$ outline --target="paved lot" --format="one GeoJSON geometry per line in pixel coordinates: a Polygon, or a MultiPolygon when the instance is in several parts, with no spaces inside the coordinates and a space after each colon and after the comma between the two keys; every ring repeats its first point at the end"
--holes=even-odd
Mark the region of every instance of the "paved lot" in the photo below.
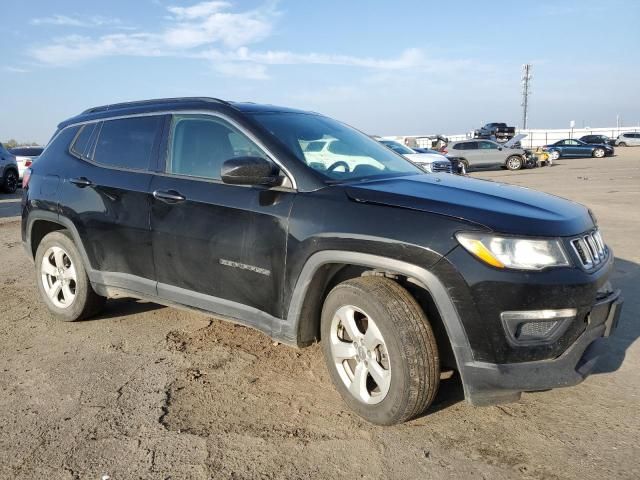
{"type": "Polygon", "coordinates": [[[0,193],[0,219],[13,217],[20,215],[20,207],[21,191],[19,188],[14,194],[10,194],[0,193]]]}
{"type": "Polygon", "coordinates": [[[460,388],[454,381],[444,382],[436,403],[425,417],[394,428],[372,427],[348,411],[330,384],[318,346],[298,351],[273,343],[259,333],[200,315],[127,299],[111,301],[106,311],[94,320],[69,324],[54,322],[36,296],[33,268],[19,242],[19,223],[6,219],[0,222],[0,312],[0,478],[97,479],[106,474],[113,479],[150,478],[389,478],[566,479],[640,478],[638,447],[640,440],[640,271],[637,241],[640,231],[640,148],[623,150],[616,158],[559,161],[555,167],[517,172],[482,172],[473,175],[540,189],[587,204],[596,213],[605,237],[618,256],[614,283],[625,291],[626,303],[618,332],[609,340],[611,352],[596,374],[575,388],[523,395],[522,403],[476,409],[460,401],[460,388]]]}

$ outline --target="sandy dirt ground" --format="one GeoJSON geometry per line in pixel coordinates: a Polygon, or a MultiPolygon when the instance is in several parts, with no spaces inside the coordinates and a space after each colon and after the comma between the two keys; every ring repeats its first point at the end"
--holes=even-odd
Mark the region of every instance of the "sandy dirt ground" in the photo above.
{"type": "Polygon", "coordinates": [[[476,409],[463,402],[460,386],[455,380],[444,381],[434,406],[422,417],[395,428],[371,426],[349,411],[331,386],[318,345],[300,351],[276,344],[260,333],[206,316],[129,299],[111,300],[102,315],[90,321],[67,323],[54,321],[36,295],[34,269],[20,243],[18,219],[7,215],[0,220],[0,476],[4,479],[136,479],[204,479],[208,478],[263,479],[347,478],[352,479],[416,478],[489,479],[569,479],[640,478],[640,340],[640,254],[637,240],[640,233],[640,148],[628,149],[609,159],[560,160],[556,166],[518,172],[496,171],[472,175],[548,191],[588,205],[596,213],[605,237],[618,257],[613,284],[623,289],[626,300],[620,327],[609,340],[610,352],[593,375],[577,387],[523,395],[521,403],[476,409]]]}

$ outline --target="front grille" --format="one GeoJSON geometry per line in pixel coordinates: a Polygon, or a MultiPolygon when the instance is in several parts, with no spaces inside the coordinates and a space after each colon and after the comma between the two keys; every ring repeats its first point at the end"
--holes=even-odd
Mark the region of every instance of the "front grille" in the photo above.
{"type": "Polygon", "coordinates": [[[447,161],[448,162],[434,162],[432,165],[432,171],[435,172],[439,172],[452,173],[452,168],[451,163],[447,161]]]}
{"type": "Polygon", "coordinates": [[[582,264],[585,269],[591,269],[595,268],[607,259],[608,249],[604,243],[601,235],[598,230],[595,230],[583,236],[571,240],[571,244],[582,264]]]}

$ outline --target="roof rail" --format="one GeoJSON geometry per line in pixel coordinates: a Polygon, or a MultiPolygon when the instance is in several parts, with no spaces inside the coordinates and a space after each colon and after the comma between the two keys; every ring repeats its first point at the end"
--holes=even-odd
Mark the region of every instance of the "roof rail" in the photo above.
{"type": "Polygon", "coordinates": [[[93,107],[83,111],[81,114],[95,113],[127,108],[163,103],[178,103],[190,101],[196,101],[216,103],[223,104],[232,106],[227,101],[211,97],[178,97],[176,98],[166,98],[137,101],[117,103],[93,107]]]}

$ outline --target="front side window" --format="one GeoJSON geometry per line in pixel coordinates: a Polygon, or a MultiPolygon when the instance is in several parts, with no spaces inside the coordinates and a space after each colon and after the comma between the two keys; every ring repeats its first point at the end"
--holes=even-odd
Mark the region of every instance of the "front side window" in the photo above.
{"type": "Polygon", "coordinates": [[[231,124],[220,118],[204,115],[177,115],[173,117],[170,151],[170,157],[168,161],[168,171],[175,174],[213,179],[220,179],[221,169],[224,162],[235,157],[250,156],[268,158],[256,144],[231,124]]]}
{"type": "Polygon", "coordinates": [[[145,116],[103,121],[96,144],[93,159],[97,164],[141,170],[145,170],[150,168],[153,150],[160,134],[164,118],[160,116],[145,116]]]}
{"type": "Polygon", "coordinates": [[[423,174],[423,171],[404,158],[368,136],[335,120],[316,114],[285,112],[257,112],[251,116],[285,146],[297,159],[318,172],[329,182],[337,182],[404,175],[423,174]],[[306,146],[315,141],[328,143],[327,148],[319,152],[306,150],[306,146]]]}

